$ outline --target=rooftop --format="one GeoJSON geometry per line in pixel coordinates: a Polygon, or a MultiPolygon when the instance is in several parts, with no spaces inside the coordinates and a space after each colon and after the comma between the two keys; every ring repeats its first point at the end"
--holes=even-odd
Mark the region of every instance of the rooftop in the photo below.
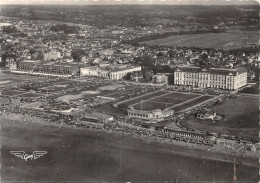
{"type": "Polygon", "coordinates": [[[182,71],[199,72],[207,72],[211,73],[226,74],[231,74],[229,73],[235,74],[239,74],[247,72],[245,68],[243,67],[235,68],[231,69],[223,68],[208,68],[210,69],[200,67],[188,66],[178,66],[176,70],[177,71],[182,71]]]}

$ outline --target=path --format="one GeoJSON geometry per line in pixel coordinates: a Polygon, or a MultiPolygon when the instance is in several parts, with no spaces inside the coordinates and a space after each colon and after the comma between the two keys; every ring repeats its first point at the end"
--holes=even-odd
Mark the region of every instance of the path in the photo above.
{"type": "MultiPolygon", "coordinates": [[[[182,113],[190,110],[197,107],[207,103],[211,101],[215,100],[225,95],[223,94],[219,94],[221,95],[218,95],[212,98],[200,103],[187,108],[185,108],[185,109],[180,111],[180,113],[182,113]]],[[[205,96],[204,94],[203,96],[205,96]]]]}

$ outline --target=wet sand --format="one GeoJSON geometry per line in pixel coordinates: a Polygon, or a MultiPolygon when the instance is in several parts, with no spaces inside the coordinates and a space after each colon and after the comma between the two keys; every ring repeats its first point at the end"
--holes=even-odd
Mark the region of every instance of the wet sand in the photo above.
{"type": "MultiPolygon", "coordinates": [[[[231,181],[233,178],[233,165],[231,156],[199,150],[189,150],[182,146],[178,146],[170,144],[160,143],[138,138],[126,137],[103,131],[66,127],[62,127],[57,124],[48,125],[41,123],[30,123],[22,121],[16,121],[0,118],[1,126],[1,159],[2,161],[1,174],[2,181],[106,181],[175,181],[178,179],[180,181],[231,181]],[[26,162],[11,154],[9,150],[22,150],[30,153],[37,150],[47,151],[48,153],[42,157],[33,161],[29,160],[26,162]]],[[[245,165],[237,166],[237,181],[258,181],[258,164],[250,166],[245,165]]]]}

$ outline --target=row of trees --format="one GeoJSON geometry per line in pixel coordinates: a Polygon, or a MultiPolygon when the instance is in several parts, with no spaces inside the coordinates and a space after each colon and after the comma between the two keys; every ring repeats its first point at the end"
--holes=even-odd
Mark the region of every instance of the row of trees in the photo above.
{"type": "Polygon", "coordinates": [[[79,62],[80,62],[82,57],[86,54],[84,50],[80,49],[76,49],[72,50],[72,51],[71,55],[74,60],[74,61],[79,62]]]}
{"type": "Polygon", "coordinates": [[[50,31],[58,32],[60,31],[64,31],[64,33],[69,34],[74,34],[78,33],[79,29],[79,27],[77,26],[70,26],[66,24],[55,24],[57,25],[52,25],[50,29],[50,31]]]}
{"type": "Polygon", "coordinates": [[[18,32],[17,28],[14,26],[10,26],[12,25],[8,26],[3,26],[3,30],[2,28],[3,32],[3,33],[7,33],[7,34],[11,33],[15,33],[18,32]]]}

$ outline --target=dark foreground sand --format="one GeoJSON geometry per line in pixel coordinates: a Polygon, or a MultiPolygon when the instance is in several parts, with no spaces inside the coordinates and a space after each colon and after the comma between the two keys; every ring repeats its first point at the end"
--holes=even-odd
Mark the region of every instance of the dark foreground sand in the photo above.
{"type": "MultiPolygon", "coordinates": [[[[206,151],[194,150],[188,150],[185,147],[159,143],[140,139],[111,134],[106,132],[83,129],[63,128],[53,125],[51,126],[25,122],[8,120],[0,118],[1,126],[2,127],[0,136],[2,145],[1,150],[1,177],[2,181],[84,181],[158,181],[201,181],[231,181],[233,178],[233,165],[232,161],[233,157],[206,151]],[[33,161],[29,160],[26,162],[9,153],[12,150],[21,150],[30,153],[37,150],[47,151],[48,153],[42,157],[33,161]]],[[[251,166],[243,165],[237,167],[237,180],[242,182],[249,181],[257,182],[258,178],[258,164],[257,162],[251,166]]]]}

